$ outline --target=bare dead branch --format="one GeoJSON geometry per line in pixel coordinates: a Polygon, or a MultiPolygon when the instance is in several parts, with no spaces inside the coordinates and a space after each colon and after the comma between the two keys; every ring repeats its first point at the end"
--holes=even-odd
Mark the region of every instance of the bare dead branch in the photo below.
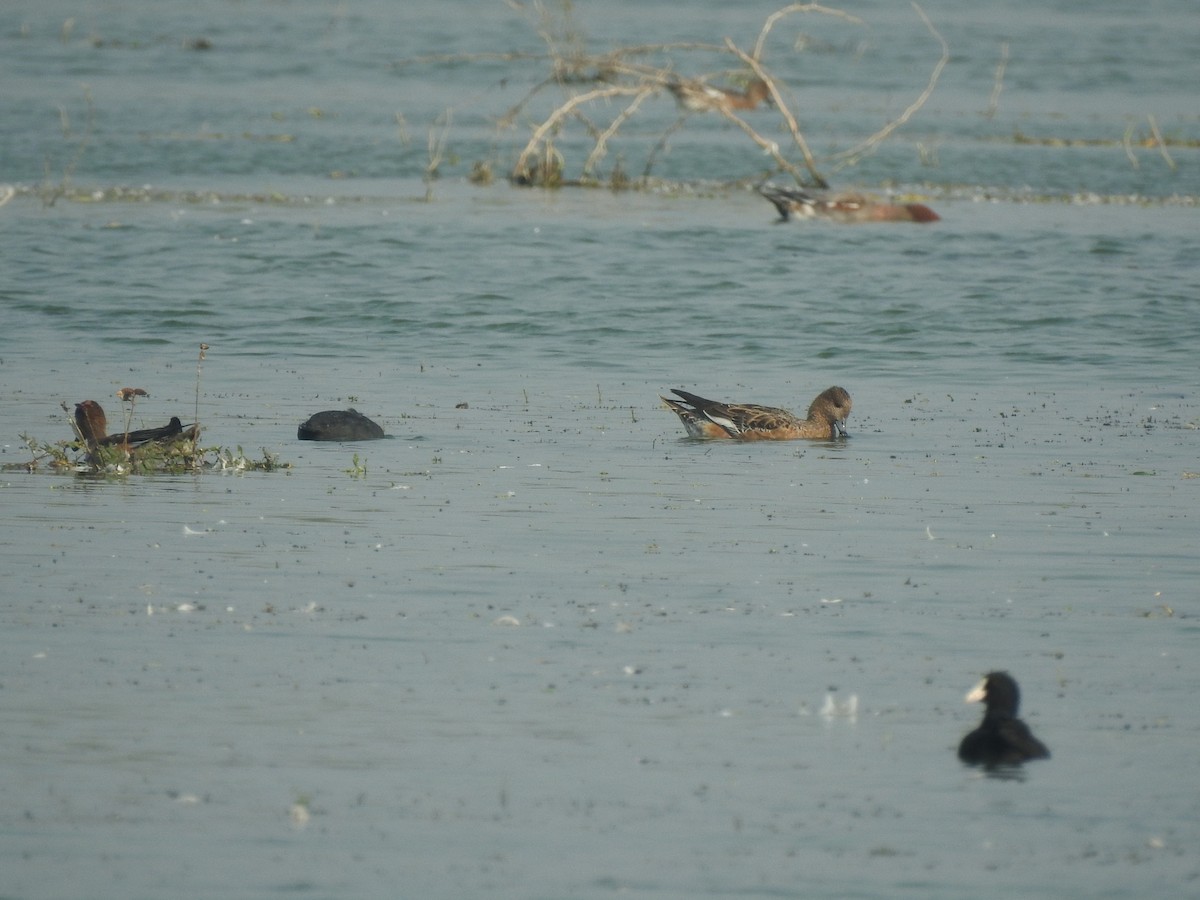
{"type": "MultiPolygon", "coordinates": [[[[828,186],[827,182],[817,170],[815,158],[811,152],[794,116],[784,100],[774,80],[766,71],[756,57],[751,57],[736,47],[731,40],[726,39],[727,48],[748,65],[758,78],[767,84],[773,102],[788,127],[794,141],[800,150],[812,179],[817,186],[823,188],[828,186]]],[[[783,158],[775,142],[767,142],[738,118],[738,122],[758,144],[769,152],[780,166],[791,174],[801,185],[805,184],[804,178],[793,164],[783,158]]]]}
{"type": "Polygon", "coordinates": [[[780,20],[796,13],[818,13],[840,18],[853,24],[864,25],[863,20],[858,17],[837,9],[829,8],[816,3],[796,3],[780,9],[768,16],[765,21],[755,45],[752,55],[755,60],[761,59],[765,42],[770,32],[780,20]]]}
{"type": "Polygon", "coordinates": [[[1003,83],[1009,56],[1009,43],[1006,41],[1001,43],[1000,59],[994,77],[994,82],[985,117],[990,120],[994,117],[997,111],[999,100],[1003,87],[1003,83]]]}
{"type": "Polygon", "coordinates": [[[559,107],[542,123],[535,130],[528,143],[520,155],[513,169],[513,176],[519,179],[527,170],[528,159],[545,140],[547,135],[567,116],[571,114],[580,105],[599,99],[621,96],[634,96],[645,90],[643,86],[626,87],[617,85],[576,94],[559,107]]]}
{"type": "Polygon", "coordinates": [[[638,93],[630,104],[610,123],[609,127],[597,136],[595,146],[585,162],[583,169],[583,177],[589,177],[594,167],[607,151],[607,141],[615,134],[628,118],[634,114],[646,98],[658,92],[654,87],[647,87],[638,93]]]}
{"type": "Polygon", "coordinates": [[[1132,168],[1136,170],[1140,168],[1140,164],[1132,147],[1132,139],[1134,127],[1131,122],[1127,127],[1123,135],[1122,144],[1125,154],[1130,163],[1132,168]]]}
{"type": "MultiPolygon", "coordinates": [[[[507,0],[509,5],[523,13],[546,46],[547,54],[484,54],[472,58],[548,60],[551,69],[497,120],[498,128],[511,128],[550,87],[559,88],[565,95],[541,121],[531,121],[531,135],[512,166],[510,178],[522,184],[561,184],[565,160],[554,144],[570,122],[578,122],[593,144],[583,164],[582,179],[591,180],[614,139],[649,98],[670,89],[691,111],[699,111],[678,88],[693,82],[703,94],[719,98],[710,108],[735,125],[772,159],[778,170],[788,172],[800,184],[824,187],[828,184],[789,104],[786,89],[765,67],[764,54],[773,29],[792,15],[806,14],[827,16],[855,25],[865,24],[860,17],[817,3],[791,3],[770,14],[764,21],[751,53],[746,52],[727,37],[721,45],[697,42],[673,42],[622,47],[599,54],[590,54],[579,29],[573,25],[569,0],[560,0],[560,8],[538,0],[507,0]],[[794,161],[795,153],[781,149],[780,142],[763,135],[735,110],[751,108],[757,100],[745,103],[745,95],[723,88],[708,88],[710,79],[734,83],[762,82],[804,164],[794,161]],[[738,67],[684,78],[676,70],[676,58],[680,53],[716,53],[737,58],[738,67]],[[614,114],[603,110],[603,103],[626,97],[625,104],[614,114]],[[722,94],[739,102],[727,104],[720,100],[722,94]]],[[[947,44],[915,1],[913,7],[942,47],[942,57],[934,69],[926,89],[900,117],[853,149],[834,157],[842,167],[875,148],[917,112],[931,94],[948,59],[947,44]]],[[[645,177],[668,140],[689,119],[686,113],[663,133],[648,155],[645,177]]],[[[436,172],[440,143],[431,140],[431,171],[436,172]]],[[[440,55],[420,58],[424,61],[471,58],[440,55]]]]}
{"type": "Polygon", "coordinates": [[[1152,135],[1163,158],[1170,169],[1175,171],[1176,165],[1169,153],[1162,135],[1159,130],[1155,117],[1151,113],[1147,116],[1152,135]]]}
{"type": "Polygon", "coordinates": [[[940,43],[942,51],[939,61],[935,64],[926,87],[914,102],[896,119],[888,123],[880,130],[855,146],[834,156],[837,161],[835,172],[856,163],[877,148],[883,141],[904,124],[922,107],[932,94],[943,69],[949,62],[949,50],[948,45],[921,7],[914,0],[912,6],[935,39],[940,43]]]}

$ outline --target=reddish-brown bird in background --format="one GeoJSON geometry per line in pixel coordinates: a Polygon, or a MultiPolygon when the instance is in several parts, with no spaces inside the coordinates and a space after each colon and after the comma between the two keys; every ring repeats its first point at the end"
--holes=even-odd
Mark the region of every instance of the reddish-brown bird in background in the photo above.
{"type": "Polygon", "coordinates": [[[725,110],[749,110],[757,108],[759,104],[771,97],[770,90],[765,82],[760,79],[756,79],[750,82],[744,92],[740,92],[711,86],[701,81],[695,80],[677,79],[667,82],[666,87],[671,91],[680,107],[691,112],[701,112],[725,110]]]}
{"type": "Polygon", "coordinates": [[[108,435],[106,428],[107,424],[105,412],[99,403],[93,400],[86,400],[76,404],[75,413],[75,422],[80,434],[90,449],[104,445],[122,444],[134,447],[155,441],[167,441],[179,439],[193,439],[196,435],[195,424],[185,428],[178,417],[172,417],[167,425],[159,428],[143,429],[108,435]]]}
{"type": "Polygon", "coordinates": [[[918,203],[898,204],[876,199],[864,194],[851,192],[833,193],[812,193],[805,191],[766,187],[758,191],[777,208],[782,221],[792,218],[811,219],[821,218],[843,223],[906,221],[924,223],[939,221],[941,217],[927,206],[918,203]]]}

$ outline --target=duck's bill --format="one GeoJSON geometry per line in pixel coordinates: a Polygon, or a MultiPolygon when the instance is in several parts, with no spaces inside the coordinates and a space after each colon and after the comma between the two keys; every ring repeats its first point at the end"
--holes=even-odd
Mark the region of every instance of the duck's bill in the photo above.
{"type": "Polygon", "coordinates": [[[968,692],[965,697],[965,702],[970,703],[980,702],[984,700],[986,695],[986,679],[980,681],[977,685],[968,692]]]}

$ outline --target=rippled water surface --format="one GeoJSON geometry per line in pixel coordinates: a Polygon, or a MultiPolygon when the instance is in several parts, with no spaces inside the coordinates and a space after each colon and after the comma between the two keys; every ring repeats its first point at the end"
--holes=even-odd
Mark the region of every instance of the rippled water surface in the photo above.
{"type": "MultiPolygon", "coordinates": [[[[666,42],[752,45],[773,5],[585,3],[541,21],[500,2],[398,9],[380,3],[11,3],[0,15],[1,130],[0,369],[0,659],[0,895],[13,897],[312,896],[1187,897],[1200,885],[1196,628],[1200,491],[1200,249],[1194,9],[1180,0],[1104,12],[1076,2],[925,8],[951,52],[931,98],[875,152],[844,168],[835,157],[904,112],[929,82],[941,45],[910,6],[869,2],[846,8],[865,24],[814,14],[777,24],[765,60],[793,98],[820,166],[836,186],[916,196],[943,216],[933,226],[785,223],[749,188],[771,164],[741,131],[716,118],[692,117],[654,162],[655,191],[524,190],[502,177],[560,93],[540,92],[508,131],[496,122],[550,71],[538,30],[573,28],[586,52],[666,42]],[[69,438],[63,405],[96,398],[118,419],[117,389],[143,386],[135,428],[199,413],[206,442],[291,464],[273,473],[93,478],[24,471],[26,441],[69,438]],[[798,409],[833,383],[853,394],[849,441],[732,445],[691,442],[657,397],[671,388],[798,409]],[[960,767],[954,748],[980,715],[962,696],[990,668],[1008,668],[1023,687],[1022,715],[1054,755],[1007,779],[960,767]],[[295,427],[315,411],[352,405],[381,423],[391,438],[364,444],[300,444],[295,427]],[[481,161],[501,177],[487,186],[467,179],[481,161]],[[433,136],[439,178],[426,180],[433,136]]],[[[598,174],[638,173],[677,113],[666,94],[649,99],[615,136],[598,174]]],[[[682,46],[668,60],[687,75],[738,67],[730,55],[682,46]]],[[[577,119],[558,135],[571,178],[592,144],[577,119]]],[[[746,118],[784,142],[775,112],[746,118]]]]}

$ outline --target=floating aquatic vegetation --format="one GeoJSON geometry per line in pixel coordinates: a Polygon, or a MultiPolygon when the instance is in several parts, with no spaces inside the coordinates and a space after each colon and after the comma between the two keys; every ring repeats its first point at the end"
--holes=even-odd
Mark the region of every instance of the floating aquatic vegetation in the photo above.
{"type": "Polygon", "coordinates": [[[107,430],[107,419],[101,405],[92,399],[79,402],[72,413],[65,401],[61,405],[75,434],[74,439],[45,442],[23,433],[20,437],[30,451],[28,462],[5,464],[0,470],[11,471],[66,473],[106,477],[119,477],[132,475],[199,473],[205,471],[274,471],[290,469],[290,464],[281,462],[278,456],[263,448],[261,459],[248,458],[240,446],[233,450],[217,446],[200,447],[199,398],[202,367],[209,345],[201,343],[199,351],[197,370],[195,423],[185,427],[176,416],[167,425],[157,428],[131,430],[134,406],[139,398],[149,398],[149,392],[142,387],[123,387],[115,394],[125,407],[122,429],[110,435],[107,430]]]}

